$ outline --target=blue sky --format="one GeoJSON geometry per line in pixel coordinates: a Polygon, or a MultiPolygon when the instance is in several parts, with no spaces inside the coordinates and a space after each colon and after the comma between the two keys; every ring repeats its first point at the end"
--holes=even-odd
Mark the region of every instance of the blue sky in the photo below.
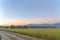
{"type": "Polygon", "coordinates": [[[32,18],[30,19],[38,18],[42,18],[49,17],[50,18],[51,16],[52,20],[54,18],[60,18],[60,0],[1,0],[1,7],[2,5],[1,9],[2,7],[1,11],[3,8],[3,18],[6,19],[26,19],[24,18],[29,19],[32,18]]]}

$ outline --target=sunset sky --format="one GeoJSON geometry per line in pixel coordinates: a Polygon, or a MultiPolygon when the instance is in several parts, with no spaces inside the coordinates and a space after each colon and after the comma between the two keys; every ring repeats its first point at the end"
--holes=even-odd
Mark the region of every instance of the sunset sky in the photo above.
{"type": "Polygon", "coordinates": [[[34,23],[35,24],[48,23],[59,23],[60,21],[60,0],[0,0],[0,25],[21,25],[34,23]]]}

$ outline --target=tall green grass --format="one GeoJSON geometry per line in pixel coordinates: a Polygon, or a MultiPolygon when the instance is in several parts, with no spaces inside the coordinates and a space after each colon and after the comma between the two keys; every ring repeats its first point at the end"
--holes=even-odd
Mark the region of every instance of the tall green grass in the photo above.
{"type": "Polygon", "coordinates": [[[0,39],[1,40],[1,36],[0,39]]]}
{"type": "Polygon", "coordinates": [[[40,28],[36,29],[7,29],[7,31],[9,31],[21,34],[32,36],[40,38],[44,40],[60,40],[60,28],[40,28]]]}

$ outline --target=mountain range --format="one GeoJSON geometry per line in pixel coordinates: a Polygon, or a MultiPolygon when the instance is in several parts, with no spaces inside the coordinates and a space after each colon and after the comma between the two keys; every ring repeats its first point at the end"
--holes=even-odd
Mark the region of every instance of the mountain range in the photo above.
{"type": "Polygon", "coordinates": [[[28,24],[25,26],[32,27],[60,27],[60,23],[56,23],[52,24],[28,24]]]}

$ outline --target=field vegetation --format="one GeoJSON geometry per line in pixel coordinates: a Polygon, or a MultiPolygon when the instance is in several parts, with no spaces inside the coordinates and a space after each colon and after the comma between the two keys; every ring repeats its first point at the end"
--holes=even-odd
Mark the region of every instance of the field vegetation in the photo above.
{"type": "Polygon", "coordinates": [[[39,28],[35,29],[5,29],[8,31],[17,33],[27,35],[35,37],[40,38],[44,40],[60,40],[60,28],[39,28]]]}
{"type": "Polygon", "coordinates": [[[1,36],[0,39],[1,40],[1,36]]]}

